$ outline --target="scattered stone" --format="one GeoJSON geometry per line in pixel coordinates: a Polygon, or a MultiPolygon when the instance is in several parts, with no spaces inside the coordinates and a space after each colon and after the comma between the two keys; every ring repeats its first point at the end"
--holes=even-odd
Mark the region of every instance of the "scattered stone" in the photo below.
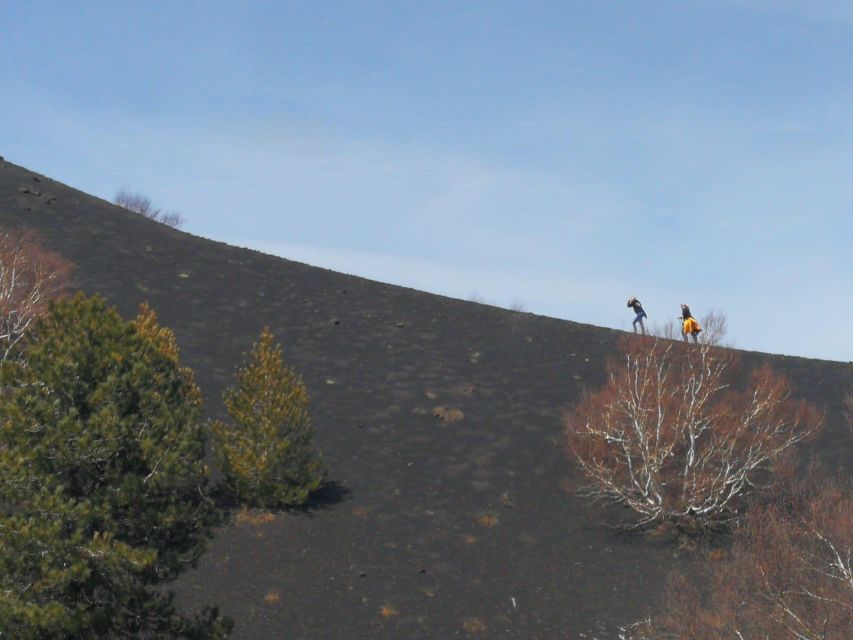
{"type": "Polygon", "coordinates": [[[190,277],[190,273],[188,272],[180,272],[178,275],[179,278],[186,279],[190,277]]]}
{"type": "Polygon", "coordinates": [[[33,181],[36,182],[40,182],[40,178],[36,176],[33,176],[33,181]]]}
{"type": "Polygon", "coordinates": [[[573,374],[573,376],[572,376],[574,380],[581,380],[581,377],[577,374],[573,374]]]}
{"type": "Polygon", "coordinates": [[[24,194],[29,194],[35,196],[41,196],[42,192],[39,190],[34,188],[29,185],[20,185],[16,188],[18,192],[24,194]]]}
{"type": "Polygon", "coordinates": [[[481,354],[480,352],[476,352],[472,353],[469,359],[471,363],[478,363],[480,358],[481,354]]]}
{"type": "Polygon", "coordinates": [[[402,322],[398,322],[396,325],[397,328],[402,328],[406,327],[406,323],[401,321],[402,322]]]}
{"type": "Polygon", "coordinates": [[[426,397],[432,400],[437,398],[438,397],[437,393],[431,390],[426,390],[425,393],[426,397]]]}
{"type": "Polygon", "coordinates": [[[325,381],[327,385],[334,385],[336,384],[336,380],[334,379],[329,378],[325,381]]]}
{"type": "Polygon", "coordinates": [[[475,385],[471,384],[472,385],[467,385],[462,387],[460,390],[461,393],[465,395],[470,395],[476,392],[477,388],[475,385]]]}
{"type": "Polygon", "coordinates": [[[331,324],[335,326],[339,326],[341,322],[340,319],[336,318],[335,318],[331,320],[331,324]]]}

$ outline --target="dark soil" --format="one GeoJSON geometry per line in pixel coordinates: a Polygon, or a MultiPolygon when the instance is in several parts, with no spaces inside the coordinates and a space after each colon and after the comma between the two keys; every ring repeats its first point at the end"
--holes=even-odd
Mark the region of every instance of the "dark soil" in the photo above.
{"type": "MultiPolygon", "coordinates": [[[[603,383],[605,362],[621,332],[466,302],[357,278],[191,236],[150,221],[7,162],[0,162],[0,224],[34,227],[47,245],[74,262],[77,285],[87,292],[104,294],[128,318],[145,299],[177,334],[184,363],[195,370],[210,417],[224,417],[220,396],[263,326],[269,325],[283,346],[286,361],[303,376],[311,395],[316,441],[336,481],[305,513],[237,514],[232,524],[220,528],[201,562],[174,585],[180,602],[190,609],[214,603],[236,621],[236,639],[465,638],[616,638],[616,629],[653,609],[668,570],[695,566],[701,554],[682,549],[670,540],[624,534],[610,525],[619,521],[621,511],[596,509],[566,490],[574,474],[562,451],[561,416],[583,389],[603,383]]],[[[853,364],[747,353],[751,365],[766,358],[790,376],[799,394],[828,409],[827,430],[810,448],[832,463],[853,466],[853,443],[840,415],[841,392],[853,386],[853,364]]]]}

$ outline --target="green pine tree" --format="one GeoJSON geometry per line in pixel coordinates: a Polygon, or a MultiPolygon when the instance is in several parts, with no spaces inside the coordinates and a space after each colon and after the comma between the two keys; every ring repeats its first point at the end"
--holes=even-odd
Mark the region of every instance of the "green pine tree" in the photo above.
{"type": "Polygon", "coordinates": [[[6,509],[0,516],[0,629],[16,638],[153,637],[222,638],[231,624],[212,612],[192,621],[177,614],[168,595],[151,590],[149,586],[173,577],[200,555],[218,512],[205,494],[209,473],[203,462],[206,435],[201,422],[201,395],[188,370],[180,369],[173,334],[158,326],[154,314],[145,308],[135,322],[126,322],[101,299],[81,296],[51,304],[48,314],[37,322],[27,339],[25,361],[3,364],[0,403],[0,502],[6,509]]]}
{"type": "Polygon", "coordinates": [[[246,364],[237,374],[237,387],[224,391],[224,403],[231,420],[228,424],[218,421],[212,424],[216,459],[225,476],[228,488],[240,500],[249,505],[271,508],[303,505],[308,500],[309,494],[322,486],[326,474],[321,460],[312,447],[313,431],[308,413],[308,395],[306,387],[298,376],[284,365],[280,348],[269,329],[265,327],[246,364]]]}
{"type": "Polygon", "coordinates": [[[0,519],[0,637],[18,640],[130,638],[205,640],[225,640],[233,626],[230,620],[220,617],[216,608],[207,608],[199,615],[189,618],[177,611],[169,594],[151,589],[145,576],[156,561],[156,550],[135,548],[116,539],[112,533],[94,530],[91,503],[70,501],[59,492],[52,494],[41,492],[28,505],[28,514],[7,515],[0,519]]]}

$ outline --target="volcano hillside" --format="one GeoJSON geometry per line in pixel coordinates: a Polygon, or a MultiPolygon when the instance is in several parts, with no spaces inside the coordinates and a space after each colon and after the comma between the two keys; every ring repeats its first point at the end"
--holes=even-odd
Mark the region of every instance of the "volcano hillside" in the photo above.
{"type": "MultiPolygon", "coordinates": [[[[240,519],[220,528],[198,567],[184,574],[174,587],[185,608],[215,603],[236,621],[235,637],[245,639],[482,638],[616,638],[616,629],[652,608],[670,569],[695,565],[700,557],[668,540],[651,540],[612,528],[622,510],[601,510],[565,490],[574,474],[562,451],[561,414],[578,400],[581,390],[604,383],[604,363],[622,332],[462,301],[362,279],[222,244],[177,231],[4,161],[0,163],[0,225],[34,228],[47,246],[75,263],[75,285],[87,292],[103,294],[127,318],[135,314],[139,303],[147,300],[178,337],[183,363],[195,370],[210,417],[225,417],[220,395],[265,324],[283,345],[285,361],[302,375],[310,392],[316,442],[336,483],[310,511],[240,519]]],[[[852,468],[853,446],[841,414],[841,394],[853,384],[853,364],[747,353],[750,362],[766,359],[791,378],[797,393],[827,410],[827,429],[812,446],[827,460],[852,468]]]]}

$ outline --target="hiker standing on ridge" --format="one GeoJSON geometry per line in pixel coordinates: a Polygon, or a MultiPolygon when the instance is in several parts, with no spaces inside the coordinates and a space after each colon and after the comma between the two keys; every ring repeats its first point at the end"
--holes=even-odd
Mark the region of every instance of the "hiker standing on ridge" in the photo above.
{"type": "Polygon", "coordinates": [[[688,335],[692,336],[694,343],[698,343],[698,335],[702,330],[699,324],[692,315],[689,307],[686,303],[681,305],[682,314],[681,318],[682,322],[682,334],[685,342],[689,342],[688,335]]]}
{"type": "Polygon", "coordinates": [[[633,309],[636,314],[636,316],[632,323],[634,332],[637,333],[637,325],[638,322],[644,336],[646,334],[643,322],[643,318],[648,318],[639,300],[635,297],[631,297],[628,301],[627,306],[633,309]]]}

